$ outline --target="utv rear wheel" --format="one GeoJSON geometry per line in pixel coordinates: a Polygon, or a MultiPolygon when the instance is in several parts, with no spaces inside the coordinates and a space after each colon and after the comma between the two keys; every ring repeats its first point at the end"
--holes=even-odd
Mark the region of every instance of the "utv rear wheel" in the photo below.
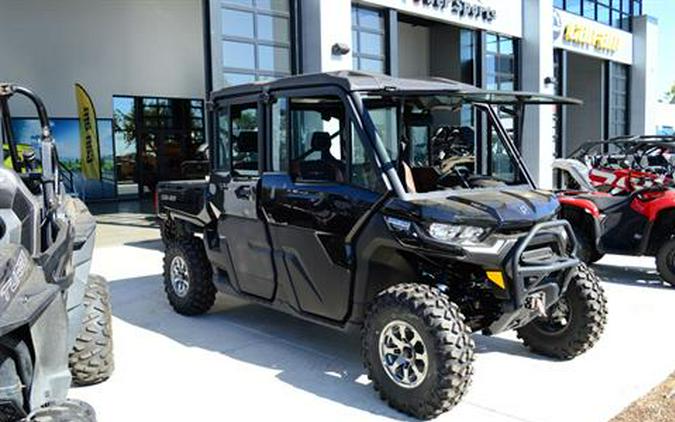
{"type": "Polygon", "coordinates": [[[458,307],[436,288],[415,284],[400,284],[384,290],[375,298],[368,311],[362,334],[364,363],[375,388],[390,406],[400,411],[421,419],[430,419],[448,410],[457,404],[467,391],[473,372],[474,343],[470,336],[470,332],[458,307]]]}
{"type": "Polygon", "coordinates": [[[88,280],[83,300],[84,316],[80,330],[69,356],[69,365],[74,385],[84,386],[96,384],[107,380],[112,373],[114,368],[111,312],[110,297],[106,280],[100,276],[92,275],[88,280]]]}
{"type": "Polygon", "coordinates": [[[587,351],[597,342],[605,327],[607,316],[607,309],[605,293],[596,274],[584,264],[577,269],[577,274],[573,276],[566,292],[558,302],[548,309],[548,315],[534,320],[525,326],[517,330],[518,335],[533,352],[558,359],[569,360],[587,351]]]}
{"type": "Polygon", "coordinates": [[[675,238],[665,243],[660,249],[657,255],[656,261],[659,274],[666,282],[675,287],[675,238]]]}
{"type": "Polygon", "coordinates": [[[185,315],[198,315],[207,312],[212,306],[215,300],[216,290],[212,281],[212,270],[201,239],[195,238],[180,239],[168,245],[165,253],[164,264],[164,286],[170,304],[177,313],[185,315]]]}

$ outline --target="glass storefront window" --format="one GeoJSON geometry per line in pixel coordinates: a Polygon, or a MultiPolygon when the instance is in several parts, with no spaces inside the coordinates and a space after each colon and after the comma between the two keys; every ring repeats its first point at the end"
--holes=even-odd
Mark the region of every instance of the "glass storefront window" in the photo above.
{"type": "Polygon", "coordinates": [[[554,7],[600,22],[604,24],[613,26],[627,31],[631,31],[631,16],[640,16],[642,13],[642,0],[554,0],[554,7]]]}
{"type": "Polygon", "coordinates": [[[627,135],[629,131],[628,117],[629,107],[629,66],[622,64],[613,62],[609,62],[609,96],[608,135],[611,137],[627,135]]]}
{"type": "Polygon", "coordinates": [[[486,33],[486,53],[485,64],[486,88],[494,90],[512,90],[516,89],[517,76],[516,67],[516,40],[512,38],[490,33],[486,33]]]}
{"type": "Polygon", "coordinates": [[[353,66],[355,70],[361,70],[382,73],[386,73],[385,23],[383,12],[354,5],[352,7],[352,35],[353,57],[353,66]]]}
{"type": "Polygon", "coordinates": [[[223,82],[225,86],[247,83],[258,80],[267,80],[290,75],[292,71],[291,25],[290,0],[222,0],[218,3],[221,17],[223,82]]]}

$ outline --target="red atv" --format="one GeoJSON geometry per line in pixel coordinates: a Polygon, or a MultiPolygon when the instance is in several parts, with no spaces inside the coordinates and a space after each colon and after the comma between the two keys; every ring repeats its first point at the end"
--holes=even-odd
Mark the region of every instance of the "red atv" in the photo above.
{"type": "MultiPolygon", "coordinates": [[[[571,184],[576,190],[562,190],[559,198],[562,206],[561,217],[571,222],[580,245],[578,253],[580,259],[589,263],[597,261],[606,253],[655,256],[659,274],[667,282],[675,287],[675,189],[673,185],[673,156],[669,151],[675,151],[675,139],[654,139],[655,137],[636,138],[605,141],[592,145],[606,147],[604,157],[573,155],[586,163],[597,164],[588,171],[587,180],[578,180],[578,173],[569,172],[565,175],[575,181],[571,184]],[[610,172],[613,166],[617,166],[606,182],[600,182],[598,172],[610,172]],[[584,191],[577,190],[579,186],[588,188],[584,191]]],[[[556,166],[558,170],[567,170],[559,163],[572,160],[559,160],[556,166]]]]}

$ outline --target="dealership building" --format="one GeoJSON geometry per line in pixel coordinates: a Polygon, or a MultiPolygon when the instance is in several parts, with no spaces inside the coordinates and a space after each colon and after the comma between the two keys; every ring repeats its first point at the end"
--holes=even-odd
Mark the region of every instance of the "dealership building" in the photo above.
{"type": "MultiPolygon", "coordinates": [[[[157,181],[187,178],[184,163],[199,160],[198,152],[207,135],[208,118],[205,103],[209,92],[234,84],[273,79],[295,74],[350,69],[417,78],[444,77],[490,89],[534,91],[583,99],[585,105],[576,107],[541,106],[528,108],[523,123],[522,151],[533,174],[544,187],[552,183],[551,164],[554,157],[568,155],[582,140],[655,132],[656,77],[658,30],[656,20],[642,14],[643,0],[167,0],[0,0],[0,80],[15,82],[30,87],[43,97],[53,118],[57,140],[77,179],[78,150],[77,113],[73,85],[80,82],[88,91],[98,111],[103,181],[80,181],[80,192],[89,199],[123,199],[149,195],[157,181]]],[[[29,109],[18,107],[15,127],[29,139],[36,126],[29,109]]]]}

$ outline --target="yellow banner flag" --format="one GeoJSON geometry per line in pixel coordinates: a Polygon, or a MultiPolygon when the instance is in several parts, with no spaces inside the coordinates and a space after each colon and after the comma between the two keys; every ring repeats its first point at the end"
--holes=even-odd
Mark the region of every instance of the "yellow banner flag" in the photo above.
{"type": "Polygon", "coordinates": [[[83,87],[79,84],[75,84],[75,91],[79,120],[81,163],[81,170],[85,179],[96,180],[101,180],[100,155],[99,142],[96,113],[93,103],[91,99],[83,87]]]}

